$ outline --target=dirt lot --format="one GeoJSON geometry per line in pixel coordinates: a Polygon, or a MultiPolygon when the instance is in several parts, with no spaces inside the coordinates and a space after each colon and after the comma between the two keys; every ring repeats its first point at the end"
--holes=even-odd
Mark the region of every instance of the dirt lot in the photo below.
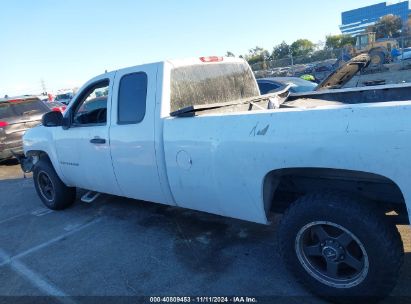
{"type": "MultiPolygon", "coordinates": [[[[88,296],[113,296],[112,301],[117,302],[121,299],[132,299],[132,303],[149,302],[149,298],[118,298],[118,296],[240,296],[261,297],[259,303],[323,303],[302,290],[285,271],[277,253],[274,230],[278,218],[274,218],[274,224],[267,227],[186,210],[173,208],[105,195],[92,204],[77,203],[71,208],[63,212],[53,212],[44,208],[37,196],[30,176],[24,179],[17,165],[12,162],[0,164],[0,283],[0,303],[17,303],[26,299],[29,304],[34,298],[20,298],[20,296],[52,296],[44,299],[45,303],[52,301],[70,303],[94,302],[99,303],[108,298],[94,298],[88,296]],[[72,298],[66,296],[80,296],[72,298]]],[[[411,295],[411,233],[407,227],[401,227],[407,254],[400,282],[394,292],[397,297],[387,299],[387,303],[409,303],[411,295]]]]}

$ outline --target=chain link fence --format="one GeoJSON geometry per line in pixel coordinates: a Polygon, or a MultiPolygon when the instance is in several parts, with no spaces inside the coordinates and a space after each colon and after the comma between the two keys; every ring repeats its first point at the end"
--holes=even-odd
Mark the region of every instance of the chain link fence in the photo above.
{"type": "Polygon", "coordinates": [[[266,77],[270,76],[274,77],[287,76],[300,76],[304,74],[312,74],[317,73],[324,74],[324,72],[331,72],[334,68],[337,61],[344,56],[344,49],[336,49],[334,50],[318,50],[306,56],[295,57],[291,55],[285,58],[276,60],[268,60],[252,64],[251,67],[256,74],[256,76],[262,77],[266,77]]]}
{"type": "MultiPolygon", "coordinates": [[[[346,47],[341,49],[325,50],[318,50],[306,56],[296,57],[290,55],[282,59],[274,60],[268,60],[251,64],[251,67],[258,78],[267,77],[276,77],[293,76],[298,77],[305,74],[309,74],[315,76],[316,79],[321,80],[327,76],[339,66],[337,62],[341,59],[344,61],[350,60],[346,47]]],[[[402,65],[401,69],[410,68],[411,66],[411,36],[403,36],[398,38],[394,38],[397,42],[397,46],[391,54],[394,55],[390,58],[394,63],[398,63],[402,65]]]]}

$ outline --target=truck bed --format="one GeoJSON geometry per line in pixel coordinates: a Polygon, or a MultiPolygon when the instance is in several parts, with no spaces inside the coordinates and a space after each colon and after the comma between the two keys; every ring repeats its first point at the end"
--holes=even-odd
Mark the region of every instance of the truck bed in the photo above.
{"type": "MultiPolygon", "coordinates": [[[[277,93],[281,103],[279,109],[288,108],[294,108],[309,109],[327,106],[337,106],[355,104],[363,104],[372,103],[391,102],[410,101],[411,89],[411,84],[398,84],[396,85],[388,85],[368,87],[316,91],[307,93],[297,94],[291,94],[285,97],[281,97],[284,92],[277,93]]],[[[277,94],[268,94],[261,96],[235,102],[227,103],[223,103],[201,106],[194,106],[182,109],[171,114],[172,116],[183,117],[195,116],[207,114],[231,113],[249,111],[275,109],[270,106],[269,98],[277,94]]]]}
{"type": "Polygon", "coordinates": [[[310,99],[338,102],[337,104],[349,104],[368,103],[379,102],[402,101],[410,100],[411,86],[408,82],[407,84],[383,85],[379,86],[361,87],[339,89],[308,92],[309,93],[291,94],[288,98],[286,103],[301,99],[310,99]]]}

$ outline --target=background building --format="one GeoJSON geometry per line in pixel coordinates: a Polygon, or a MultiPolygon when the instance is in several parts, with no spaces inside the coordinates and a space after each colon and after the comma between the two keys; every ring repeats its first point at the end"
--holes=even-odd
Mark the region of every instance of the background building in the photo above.
{"type": "Polygon", "coordinates": [[[373,25],[381,17],[386,15],[391,14],[401,17],[403,21],[404,26],[406,26],[408,22],[408,17],[410,13],[409,1],[405,1],[397,3],[391,4],[385,2],[348,11],[342,13],[342,25],[340,25],[340,29],[343,34],[351,35],[354,36],[364,32],[368,26],[373,25]]]}

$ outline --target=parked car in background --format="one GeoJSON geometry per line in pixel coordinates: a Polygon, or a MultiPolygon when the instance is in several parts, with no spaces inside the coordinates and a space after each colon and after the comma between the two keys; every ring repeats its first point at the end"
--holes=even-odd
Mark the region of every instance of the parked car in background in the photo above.
{"type": "Polygon", "coordinates": [[[315,68],[315,64],[308,64],[305,66],[305,70],[302,72],[305,74],[309,74],[313,73],[315,68]]]}
{"type": "Polygon", "coordinates": [[[48,95],[37,95],[35,96],[41,100],[41,101],[45,102],[49,102],[49,98],[48,95]]]}
{"type": "Polygon", "coordinates": [[[51,111],[53,111],[64,112],[67,106],[65,104],[58,102],[54,101],[52,102],[47,102],[45,103],[51,111]]]}
{"type": "Polygon", "coordinates": [[[60,93],[56,95],[54,101],[56,101],[62,103],[66,105],[68,105],[72,99],[74,95],[72,92],[63,92],[65,93],[60,93]]]}
{"type": "Polygon", "coordinates": [[[21,96],[23,97],[6,98],[0,99],[0,160],[2,160],[13,157],[13,153],[19,154],[23,154],[22,141],[22,137],[27,129],[29,129],[40,124],[43,115],[51,110],[36,96],[21,96]]]}
{"type": "Polygon", "coordinates": [[[411,58],[411,48],[406,48],[402,50],[401,54],[400,54],[397,56],[396,57],[397,60],[410,60],[411,58]]]}
{"type": "Polygon", "coordinates": [[[296,77],[274,77],[272,78],[267,78],[257,79],[257,83],[259,87],[260,91],[262,95],[275,92],[280,91],[289,85],[290,85],[290,93],[301,93],[314,91],[318,84],[296,77]]]}

